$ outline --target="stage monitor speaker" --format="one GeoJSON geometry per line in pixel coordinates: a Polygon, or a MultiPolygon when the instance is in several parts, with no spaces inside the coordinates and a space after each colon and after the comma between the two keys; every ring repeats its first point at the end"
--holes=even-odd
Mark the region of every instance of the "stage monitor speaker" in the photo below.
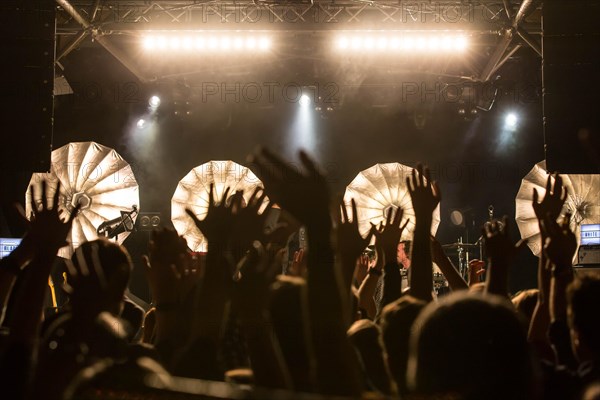
{"type": "Polygon", "coordinates": [[[543,2],[542,21],[542,41],[543,107],[544,119],[543,123],[547,170],[568,174],[591,174],[600,173],[600,45],[600,24],[597,19],[600,14],[600,1],[569,0],[548,0],[543,2]]]}

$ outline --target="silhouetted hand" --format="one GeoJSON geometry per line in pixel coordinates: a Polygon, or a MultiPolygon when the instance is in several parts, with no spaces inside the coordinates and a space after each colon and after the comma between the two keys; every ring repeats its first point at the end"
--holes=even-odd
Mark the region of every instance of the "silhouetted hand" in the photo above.
{"type": "Polygon", "coordinates": [[[382,250],[385,258],[385,263],[397,262],[397,256],[398,246],[403,232],[409,222],[408,218],[402,226],[401,223],[404,212],[401,208],[394,209],[390,208],[385,224],[381,223],[378,228],[373,227],[373,231],[376,237],[376,241],[382,250]]]}
{"type": "Polygon", "coordinates": [[[261,209],[266,198],[266,194],[262,188],[257,187],[252,194],[246,206],[241,203],[242,196],[242,192],[236,192],[234,209],[232,237],[234,242],[239,246],[242,251],[247,250],[252,247],[252,243],[257,240],[263,243],[266,241],[264,226],[268,215],[273,205],[269,200],[261,213],[261,209]]]}
{"type": "Polygon", "coordinates": [[[483,232],[484,243],[490,262],[489,271],[486,284],[486,293],[497,294],[503,296],[508,296],[508,277],[510,264],[515,257],[518,251],[524,247],[527,241],[521,240],[515,245],[511,240],[508,227],[508,218],[504,216],[501,223],[496,220],[489,222],[484,225],[483,232]]]}
{"type": "Polygon", "coordinates": [[[439,204],[441,200],[441,193],[437,184],[437,182],[431,180],[429,169],[418,164],[416,168],[412,170],[412,176],[406,178],[407,185],[411,198],[416,220],[420,219],[431,220],[433,212],[439,204]]]}
{"type": "Polygon", "coordinates": [[[267,252],[260,242],[255,241],[242,262],[241,273],[241,278],[234,286],[233,299],[233,307],[238,317],[246,323],[261,323],[268,305],[268,300],[270,291],[269,288],[273,282],[277,273],[280,269],[281,261],[281,255],[279,252],[275,262],[270,262],[267,252]]]}
{"type": "Polygon", "coordinates": [[[473,259],[469,261],[468,268],[468,280],[469,286],[480,281],[480,276],[485,273],[485,262],[481,260],[477,259],[473,259]]]}
{"type": "Polygon", "coordinates": [[[562,177],[557,173],[548,176],[546,186],[546,192],[543,199],[538,203],[539,195],[535,187],[533,190],[533,201],[532,205],[537,218],[540,223],[545,219],[549,213],[551,219],[556,220],[559,216],[568,195],[567,191],[562,182],[562,177]],[[554,178],[554,183],[552,186],[552,178],[554,178]]]}
{"type": "Polygon", "coordinates": [[[251,161],[259,167],[258,174],[265,185],[265,189],[270,199],[288,211],[308,228],[323,227],[325,223],[329,227],[331,223],[329,213],[329,190],[325,178],[318,170],[315,164],[304,151],[300,151],[300,158],[304,171],[294,168],[292,164],[287,164],[281,159],[266,149],[262,149],[252,157],[251,161]]]}
{"type": "Polygon", "coordinates": [[[79,211],[80,205],[75,207],[65,221],[61,218],[63,213],[59,208],[60,183],[59,182],[53,197],[53,209],[49,208],[47,196],[47,185],[45,181],[42,181],[42,188],[41,205],[38,207],[35,202],[35,190],[32,185],[30,188],[32,216],[28,231],[23,240],[28,243],[30,247],[36,248],[37,250],[44,249],[50,252],[55,252],[62,247],[68,245],[67,238],[71,230],[73,220],[79,211]]]}
{"type": "Polygon", "coordinates": [[[549,259],[554,265],[556,269],[572,267],[572,260],[577,248],[577,240],[574,233],[570,230],[569,223],[571,215],[567,213],[560,223],[556,222],[551,214],[547,214],[541,225],[546,237],[544,245],[544,251],[549,259]]]}
{"type": "Polygon", "coordinates": [[[211,182],[209,193],[209,204],[207,214],[203,220],[199,220],[192,210],[186,209],[187,214],[193,219],[195,224],[201,232],[207,239],[209,246],[214,243],[223,244],[227,242],[230,238],[232,229],[234,201],[227,202],[230,187],[226,188],[221,199],[216,199],[214,193],[214,184],[211,182]]]}
{"type": "Polygon", "coordinates": [[[512,241],[510,235],[507,216],[504,216],[501,222],[497,220],[494,220],[485,224],[482,230],[485,248],[489,258],[493,260],[495,265],[497,261],[500,261],[508,263],[514,258],[518,250],[522,248],[526,241],[522,240],[515,245],[512,241]]]}
{"type": "Polygon", "coordinates": [[[445,259],[448,257],[447,256],[440,242],[432,235],[430,236],[432,255],[432,261],[437,264],[439,264],[441,259],[445,259]]]}
{"type": "Polygon", "coordinates": [[[160,231],[153,231],[149,245],[149,256],[144,256],[143,260],[147,277],[152,294],[155,303],[177,303],[184,299],[193,285],[193,282],[197,282],[199,278],[199,269],[193,268],[191,255],[188,250],[186,241],[178,235],[176,231],[169,229],[164,229],[160,231]]]}
{"type": "Polygon", "coordinates": [[[339,253],[344,263],[347,263],[348,268],[355,269],[356,261],[368,245],[374,232],[372,230],[368,233],[367,237],[363,238],[359,231],[357,209],[354,199],[351,199],[352,220],[349,219],[346,205],[342,202],[340,205],[340,212],[337,230],[337,241],[339,253]]]}

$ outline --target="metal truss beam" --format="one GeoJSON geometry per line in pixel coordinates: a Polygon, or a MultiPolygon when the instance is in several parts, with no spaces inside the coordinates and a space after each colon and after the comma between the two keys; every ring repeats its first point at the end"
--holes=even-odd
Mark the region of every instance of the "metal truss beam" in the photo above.
{"type": "Polygon", "coordinates": [[[142,30],[271,30],[279,32],[304,32],[315,33],[339,30],[450,30],[488,36],[487,42],[496,41],[489,60],[480,72],[474,71],[475,80],[486,81],[522,46],[510,46],[513,36],[518,36],[539,54],[539,47],[533,35],[540,32],[540,20],[535,14],[530,18],[531,14],[536,10],[539,0],[524,0],[516,13],[510,0],[418,0],[414,1],[394,0],[319,0],[279,2],[255,0],[197,1],[158,1],[94,0],[55,0],[60,5],[57,20],[57,35],[71,36],[59,54],[60,58],[64,57],[90,35],[117,58],[141,80],[146,80],[136,65],[126,53],[109,40],[109,35],[136,35],[142,30]],[[504,37],[499,41],[493,39],[499,35],[504,37]]]}
{"type": "MultiPolygon", "coordinates": [[[[367,27],[374,29],[387,29],[394,25],[399,29],[406,25],[427,24],[427,29],[435,29],[437,24],[441,29],[456,28],[497,25],[503,21],[505,9],[503,1],[417,0],[419,1],[362,0],[350,1],[314,0],[307,2],[290,2],[282,3],[244,0],[240,1],[115,1],[108,0],[102,2],[93,14],[88,1],[72,1],[71,3],[78,13],[89,20],[94,15],[104,30],[120,31],[146,29],[198,29],[216,26],[231,29],[231,25],[235,24],[237,29],[246,29],[262,25],[293,25],[297,29],[317,26],[321,29],[360,29],[367,27]]],[[[73,28],[73,16],[66,12],[59,12],[58,27],[63,32],[73,28]]]]}

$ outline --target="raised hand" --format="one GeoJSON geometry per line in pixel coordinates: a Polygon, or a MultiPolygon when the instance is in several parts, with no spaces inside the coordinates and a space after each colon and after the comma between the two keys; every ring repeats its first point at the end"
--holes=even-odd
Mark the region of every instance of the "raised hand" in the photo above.
{"type": "Polygon", "coordinates": [[[373,224],[373,231],[376,236],[376,239],[378,244],[382,250],[385,258],[385,263],[397,263],[397,253],[402,233],[409,222],[408,218],[402,226],[401,223],[404,212],[400,207],[396,209],[390,209],[384,226],[382,222],[376,229],[373,224]]]}
{"type": "Polygon", "coordinates": [[[47,189],[46,181],[42,181],[42,188],[41,203],[39,208],[34,199],[35,197],[35,190],[33,186],[30,187],[30,191],[32,216],[29,230],[23,240],[38,249],[44,249],[55,252],[62,247],[68,245],[67,238],[71,230],[73,220],[79,211],[80,205],[75,207],[65,221],[61,218],[63,213],[59,208],[60,183],[58,183],[53,198],[53,207],[50,209],[46,193],[47,189]]]}
{"type": "Polygon", "coordinates": [[[143,260],[147,277],[155,304],[179,303],[184,299],[193,285],[199,278],[199,269],[192,268],[192,259],[187,247],[186,241],[173,230],[165,229],[152,232],[149,248],[149,256],[144,256],[143,260]]]}
{"type": "Polygon", "coordinates": [[[340,205],[340,212],[338,224],[336,232],[337,236],[338,251],[343,261],[347,267],[353,270],[359,257],[368,245],[374,232],[371,230],[364,239],[359,231],[358,224],[358,217],[356,204],[353,198],[351,200],[352,220],[350,221],[346,205],[342,202],[340,205]]]}
{"type": "Polygon", "coordinates": [[[567,191],[562,182],[562,177],[557,173],[553,174],[548,176],[546,186],[546,192],[542,200],[538,202],[539,195],[535,187],[533,190],[533,201],[532,205],[537,218],[540,223],[545,219],[549,213],[551,219],[556,220],[559,216],[568,195],[567,191]],[[554,184],[552,184],[552,180],[554,180],[554,184]]]}
{"type": "Polygon", "coordinates": [[[294,253],[293,257],[292,262],[288,270],[288,274],[292,276],[305,277],[307,269],[307,258],[304,249],[300,249],[294,253]]]}
{"type": "Polygon", "coordinates": [[[209,192],[209,204],[207,214],[203,220],[199,220],[192,210],[186,209],[187,214],[193,219],[195,224],[202,233],[207,239],[209,245],[216,243],[221,245],[227,242],[230,238],[232,227],[234,201],[227,202],[230,187],[225,188],[222,198],[219,200],[215,198],[214,191],[214,184],[211,182],[209,192]]]}
{"type": "Polygon", "coordinates": [[[318,170],[316,165],[305,152],[300,151],[300,160],[305,171],[300,171],[292,165],[285,162],[266,149],[262,149],[252,157],[251,161],[259,167],[257,173],[262,180],[269,198],[288,211],[308,228],[321,227],[325,224],[329,227],[331,223],[329,215],[329,189],[325,178],[318,170]]]}
{"type": "Polygon", "coordinates": [[[422,219],[431,220],[433,212],[441,201],[441,193],[437,184],[437,182],[431,180],[429,169],[418,163],[417,168],[412,170],[412,176],[406,178],[406,182],[411,198],[416,219],[422,219]]]}
{"type": "Polygon", "coordinates": [[[555,269],[567,268],[572,266],[572,260],[577,248],[577,240],[574,233],[569,229],[569,223],[571,215],[567,213],[560,223],[556,222],[550,214],[547,214],[541,225],[546,239],[544,245],[544,251],[548,258],[554,265],[555,269]]]}
{"type": "Polygon", "coordinates": [[[441,193],[437,183],[431,180],[429,169],[418,164],[416,168],[412,170],[412,177],[407,177],[406,182],[415,214],[415,225],[411,258],[410,290],[412,295],[427,302],[432,300],[433,283],[432,258],[430,240],[430,234],[433,217],[433,212],[439,204],[441,200],[441,193]]]}
{"type": "Polygon", "coordinates": [[[484,243],[488,257],[494,261],[498,260],[509,261],[513,259],[517,252],[526,242],[522,240],[515,245],[511,239],[508,224],[508,220],[507,216],[503,216],[502,221],[494,220],[485,224],[482,230],[484,243]]]}
{"type": "Polygon", "coordinates": [[[241,251],[245,251],[252,247],[253,241],[257,240],[265,243],[265,236],[264,225],[270,211],[272,209],[273,203],[269,201],[261,214],[260,210],[266,198],[266,194],[262,188],[257,187],[252,194],[246,206],[241,205],[242,195],[240,191],[236,193],[238,200],[236,203],[233,219],[233,224],[232,239],[239,246],[241,251]]]}
{"type": "Polygon", "coordinates": [[[274,282],[276,274],[280,270],[281,260],[281,255],[278,253],[275,260],[269,260],[268,253],[259,241],[255,241],[248,253],[242,262],[241,271],[241,278],[235,285],[233,295],[233,306],[237,316],[241,318],[244,322],[253,323],[257,323],[262,320],[265,311],[268,305],[269,291],[269,286],[274,282]]]}
{"type": "Polygon", "coordinates": [[[508,295],[508,276],[510,264],[519,250],[523,248],[526,243],[524,239],[515,244],[511,241],[508,225],[508,217],[504,216],[501,223],[496,220],[486,223],[482,229],[485,247],[490,263],[488,278],[486,284],[486,292],[506,296],[508,295]]]}
{"type": "Polygon", "coordinates": [[[480,276],[485,273],[485,262],[481,260],[477,259],[473,259],[469,261],[468,268],[468,282],[470,286],[480,281],[480,276]]]}

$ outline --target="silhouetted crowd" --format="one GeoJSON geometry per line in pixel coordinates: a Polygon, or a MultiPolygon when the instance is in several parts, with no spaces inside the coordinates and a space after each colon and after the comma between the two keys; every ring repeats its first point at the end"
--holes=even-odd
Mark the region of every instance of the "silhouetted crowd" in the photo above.
{"type": "Polygon", "coordinates": [[[558,174],[549,177],[545,194],[534,193],[533,207],[539,223],[543,250],[538,263],[538,287],[511,296],[508,289],[509,270],[523,243],[511,240],[507,219],[490,221],[482,229],[486,261],[471,261],[466,281],[431,234],[433,214],[441,199],[441,190],[421,164],[406,179],[414,213],[409,257],[400,259],[398,246],[408,221],[401,209],[391,209],[382,223],[372,228],[366,238],[359,233],[356,204],[333,204],[326,179],[306,153],[300,153],[301,171],[264,148],[252,156],[264,187],[246,196],[229,188],[219,197],[211,184],[208,212],[201,220],[191,210],[187,212],[208,242],[207,253],[191,253],[185,240],[170,228],[153,232],[144,264],[152,297],[151,309],[145,310],[131,300],[127,290],[133,263],[125,248],[104,238],[82,244],[66,262],[64,285],[69,301],[57,311],[44,313],[44,302],[57,251],[65,245],[77,207],[68,215],[58,210],[60,187],[49,197],[44,183],[41,193],[31,193],[33,214],[26,234],[15,251],[0,261],[0,300],[2,304],[0,347],[0,399],[17,399],[324,398],[500,400],[509,399],[600,399],[600,276],[575,272],[572,263],[578,244],[569,224],[570,215],[561,215],[567,193],[558,174]],[[434,290],[434,262],[446,279],[451,293],[439,297],[434,290]],[[306,247],[290,253],[290,239],[302,225],[306,233],[306,247]],[[265,230],[265,223],[275,203],[281,209],[278,223],[265,230]],[[408,282],[402,285],[406,269],[400,264],[410,257],[408,282]]]}

